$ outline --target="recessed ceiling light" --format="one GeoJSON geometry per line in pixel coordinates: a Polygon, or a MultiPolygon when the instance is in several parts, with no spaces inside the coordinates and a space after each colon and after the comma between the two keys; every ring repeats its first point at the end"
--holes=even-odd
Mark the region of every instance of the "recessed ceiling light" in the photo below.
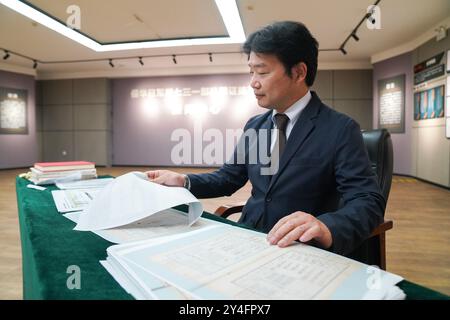
{"type": "Polygon", "coordinates": [[[229,36],[225,37],[199,38],[149,41],[111,44],[102,44],[69,27],[62,23],[19,0],[0,0],[0,3],[25,16],[75,41],[97,52],[105,52],[109,51],[167,47],[199,45],[227,44],[232,43],[242,43],[246,39],[239,13],[235,0],[214,0],[221,15],[229,36]]]}

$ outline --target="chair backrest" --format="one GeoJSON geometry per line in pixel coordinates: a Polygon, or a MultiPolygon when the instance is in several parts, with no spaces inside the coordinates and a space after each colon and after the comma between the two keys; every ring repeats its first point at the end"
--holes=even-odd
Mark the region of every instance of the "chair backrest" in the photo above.
{"type": "Polygon", "coordinates": [[[362,134],[363,138],[373,170],[377,176],[379,185],[387,203],[391,186],[393,170],[393,149],[390,134],[386,129],[375,129],[377,130],[363,131],[362,134]]]}
{"type": "MultiPolygon", "coordinates": [[[[377,177],[377,179],[382,193],[387,203],[391,187],[393,171],[393,154],[392,141],[389,132],[385,129],[376,129],[378,130],[363,131],[362,134],[372,168],[377,177]]],[[[378,265],[384,270],[386,266],[385,255],[385,237],[384,232],[382,234],[378,234],[369,238],[358,248],[351,253],[349,257],[370,265],[378,265]]],[[[392,226],[392,221],[391,224],[390,229],[392,226]]]]}

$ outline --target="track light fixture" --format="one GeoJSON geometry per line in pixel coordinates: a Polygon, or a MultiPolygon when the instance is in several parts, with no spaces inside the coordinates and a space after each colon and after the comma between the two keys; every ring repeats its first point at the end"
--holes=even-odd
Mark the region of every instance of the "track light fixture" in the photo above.
{"type": "Polygon", "coordinates": [[[338,50],[342,52],[342,54],[347,55],[347,50],[346,52],[345,47],[348,41],[352,38],[356,41],[359,41],[360,39],[357,35],[358,30],[362,24],[366,21],[366,19],[372,23],[373,24],[375,24],[376,20],[373,16],[375,12],[374,7],[375,7],[379,4],[381,0],[376,0],[369,12],[365,13],[357,25],[353,28],[351,32],[337,49],[321,49],[324,51],[338,51],[338,50]]]}
{"type": "MultiPolygon", "coordinates": [[[[0,47],[0,52],[3,51],[4,55],[0,56],[0,60],[2,56],[4,61],[15,55],[24,59],[29,60],[35,70],[39,64],[45,65],[50,64],[66,63],[103,62],[101,63],[107,62],[111,68],[115,68],[115,60],[137,60],[141,66],[145,66],[144,58],[169,57],[171,57],[174,64],[178,63],[176,54],[164,54],[158,55],[138,56],[128,57],[106,58],[90,59],[84,60],[62,61],[53,61],[37,60],[32,57],[24,55],[20,53],[12,51],[6,48],[0,47]]],[[[178,56],[203,56],[207,54],[210,62],[213,63],[213,52],[208,52],[206,53],[183,53],[178,56]]],[[[214,54],[236,54],[242,52],[214,52],[214,54]]]]}
{"type": "Polygon", "coordinates": [[[374,17],[372,16],[373,12],[373,11],[370,12],[366,14],[366,19],[373,24],[375,24],[376,21],[374,17]]]}

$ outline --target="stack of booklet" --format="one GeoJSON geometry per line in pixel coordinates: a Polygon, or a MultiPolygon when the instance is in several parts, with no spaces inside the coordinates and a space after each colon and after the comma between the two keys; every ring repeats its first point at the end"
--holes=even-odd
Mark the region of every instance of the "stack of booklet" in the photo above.
{"type": "Polygon", "coordinates": [[[29,180],[38,185],[55,184],[53,183],[60,182],[74,181],[97,178],[97,174],[95,166],[95,163],[84,161],[69,161],[65,162],[49,162],[35,163],[33,167],[29,168],[31,172],[29,180]]]}
{"type": "Polygon", "coordinates": [[[286,248],[271,245],[267,242],[265,234],[201,218],[202,205],[187,189],[162,186],[151,182],[142,173],[130,173],[115,179],[99,192],[89,206],[82,213],[69,213],[64,216],[78,223],[74,230],[91,231],[112,242],[119,243],[108,248],[106,260],[100,262],[120,285],[136,299],[241,299],[402,299],[406,296],[396,285],[402,278],[396,275],[324,250],[303,244],[296,243],[286,248]],[[188,213],[172,208],[181,204],[189,204],[188,213]]]}
{"type": "Polygon", "coordinates": [[[285,248],[270,245],[266,240],[266,235],[249,230],[221,224],[207,227],[190,232],[142,241],[112,246],[107,249],[107,259],[101,263],[124,289],[137,299],[208,299],[247,300],[338,299],[405,299],[405,294],[396,285],[402,278],[374,267],[308,245],[297,243],[285,248]]]}

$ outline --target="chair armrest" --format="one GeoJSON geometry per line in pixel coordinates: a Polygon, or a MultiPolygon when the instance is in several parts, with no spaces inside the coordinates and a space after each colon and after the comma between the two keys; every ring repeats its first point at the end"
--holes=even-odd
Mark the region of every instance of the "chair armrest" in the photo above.
{"type": "Polygon", "coordinates": [[[371,233],[370,237],[373,237],[381,234],[384,233],[389,230],[393,228],[393,222],[392,220],[389,220],[385,221],[381,224],[371,233]]]}
{"type": "Polygon", "coordinates": [[[217,210],[213,213],[216,215],[226,218],[232,214],[236,213],[241,212],[245,204],[245,202],[241,202],[243,203],[238,203],[226,205],[223,205],[216,209],[217,210]]]}

